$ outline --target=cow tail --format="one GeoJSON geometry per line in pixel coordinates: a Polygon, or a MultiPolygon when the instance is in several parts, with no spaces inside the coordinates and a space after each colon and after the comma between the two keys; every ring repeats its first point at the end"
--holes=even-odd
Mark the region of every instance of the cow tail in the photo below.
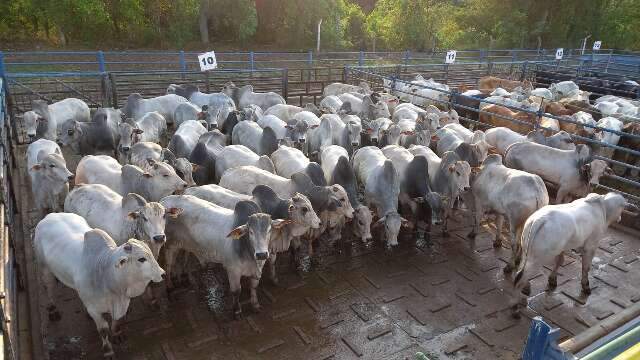
{"type": "Polygon", "coordinates": [[[519,253],[516,258],[516,263],[517,269],[516,274],[514,280],[514,286],[517,287],[523,276],[526,265],[528,254],[531,244],[532,240],[535,236],[540,228],[539,223],[536,218],[533,222],[529,228],[526,234],[523,232],[520,246],[519,253]],[[522,245],[527,245],[526,248],[522,245]]]}

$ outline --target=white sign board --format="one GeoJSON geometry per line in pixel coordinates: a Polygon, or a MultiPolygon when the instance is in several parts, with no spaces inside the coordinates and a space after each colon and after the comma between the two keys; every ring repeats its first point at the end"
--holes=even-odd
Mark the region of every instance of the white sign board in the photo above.
{"type": "Polygon", "coordinates": [[[602,41],[595,41],[593,45],[593,50],[600,50],[602,41]]]}
{"type": "Polygon", "coordinates": [[[448,64],[452,64],[455,62],[456,56],[456,50],[450,50],[446,52],[445,63],[448,64]]]}
{"type": "Polygon", "coordinates": [[[555,59],[557,60],[561,60],[563,57],[563,48],[559,48],[556,50],[555,59]]]}
{"type": "Polygon", "coordinates": [[[217,68],[217,63],[214,51],[211,51],[198,55],[198,61],[202,72],[212,70],[217,68]]]}

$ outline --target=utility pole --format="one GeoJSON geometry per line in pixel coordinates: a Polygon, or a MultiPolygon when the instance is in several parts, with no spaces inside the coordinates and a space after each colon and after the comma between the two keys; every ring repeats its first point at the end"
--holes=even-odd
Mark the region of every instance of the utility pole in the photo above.
{"type": "Polygon", "coordinates": [[[320,19],[317,26],[317,50],[318,54],[320,52],[321,36],[321,25],[323,21],[323,19],[320,19]]]}

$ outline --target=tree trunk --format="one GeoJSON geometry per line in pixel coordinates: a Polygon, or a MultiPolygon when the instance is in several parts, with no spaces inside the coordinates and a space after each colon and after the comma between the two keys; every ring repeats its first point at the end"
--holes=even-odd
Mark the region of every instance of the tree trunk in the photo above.
{"type": "Polygon", "coordinates": [[[66,47],[68,43],[68,39],[63,30],[60,26],[57,26],[57,28],[60,40],[63,47],[66,47]]]}
{"type": "Polygon", "coordinates": [[[201,41],[203,45],[209,45],[209,14],[210,8],[209,0],[200,0],[199,15],[199,28],[201,37],[201,41]]]}

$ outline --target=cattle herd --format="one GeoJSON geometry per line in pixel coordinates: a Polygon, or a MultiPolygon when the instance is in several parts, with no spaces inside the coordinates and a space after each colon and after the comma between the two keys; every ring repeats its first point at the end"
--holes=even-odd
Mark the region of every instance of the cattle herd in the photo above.
{"type": "Polygon", "coordinates": [[[181,250],[192,254],[202,263],[220,263],[227,272],[234,314],[240,316],[241,277],[249,278],[251,307],[257,312],[261,308],[256,292],[267,262],[269,279],[277,284],[276,256],[291,251],[293,259],[313,255],[318,244],[355,239],[369,247],[375,228],[388,249],[398,245],[398,235],[403,227],[420,238],[432,233],[437,225],[445,235],[453,212],[468,211],[474,223],[469,238],[478,233],[484,214],[496,214],[495,246],[500,246],[503,223],[507,218],[512,257],[504,272],[515,271],[512,301],[515,316],[527,302],[527,279],[543,265],[553,266],[548,288],[556,286],[556,274],[565,252],[578,249],[583,255],[582,290],[589,294],[588,272],[596,247],[610,224],[618,220],[627,202],[621,195],[591,193],[592,186],[613,169],[593,155],[614,156],[606,146],[591,147],[579,140],[586,137],[614,145],[633,140],[619,134],[639,134],[638,102],[609,95],[590,102],[589,95],[569,80],[532,90],[529,84],[489,77],[481,79],[477,90],[463,89],[455,110],[441,105],[448,100],[448,86],[418,76],[412,81],[385,84],[391,92],[373,92],[368,85],[331,84],[325,87],[322,102],[301,107],[290,105],[277,93],[256,93],[250,85],[239,87],[230,82],[218,93],[203,93],[195,86],[170,84],[166,95],[147,99],[131,93],[122,109],[100,108],[92,113],[82,100],[70,98],[51,104],[36,99],[24,117],[28,138],[27,163],[36,207],[41,213],[33,240],[38,264],[48,296],[48,320],[60,319],[52,293],[57,280],[76,290],[100,334],[105,356],[113,356],[112,342],[119,338],[118,322],[125,316],[131,297],[155,298],[147,284],[164,280],[169,291],[185,266],[176,261],[181,250]],[[550,114],[566,118],[566,122],[545,116],[533,132],[536,115],[513,107],[537,110],[542,107],[550,114]],[[73,174],[67,167],[60,145],[81,158],[73,174]],[[488,131],[470,129],[460,124],[461,117],[492,126],[488,131]],[[557,189],[554,205],[550,205],[548,185],[557,189]],[[616,130],[613,135],[600,128],[616,130]]]}

